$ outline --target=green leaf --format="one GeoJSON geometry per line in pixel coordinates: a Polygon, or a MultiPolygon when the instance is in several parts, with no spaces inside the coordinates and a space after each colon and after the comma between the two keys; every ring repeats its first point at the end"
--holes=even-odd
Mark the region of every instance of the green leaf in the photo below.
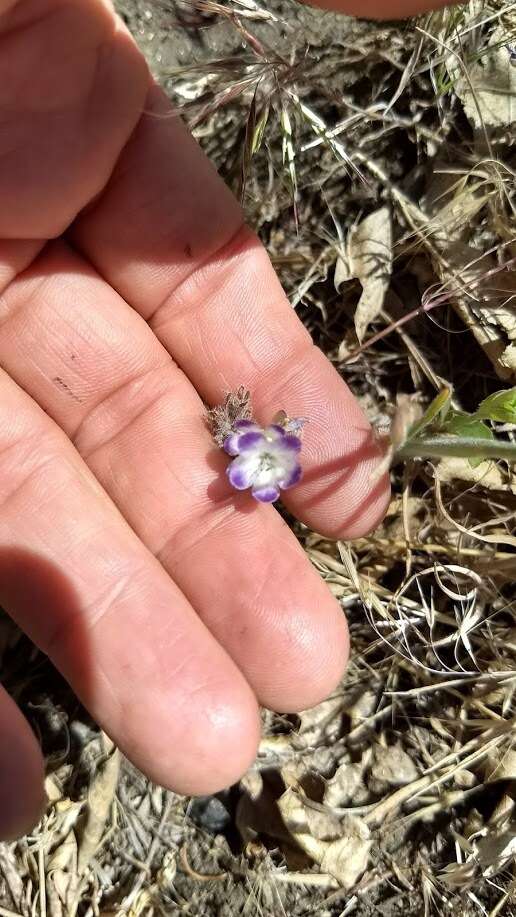
{"type": "MultiPolygon", "coordinates": [[[[476,417],[478,416],[450,409],[444,422],[441,427],[441,431],[462,438],[482,440],[494,440],[494,435],[491,429],[481,420],[476,417]]],[[[486,457],[480,450],[477,458],[472,456],[469,460],[472,467],[477,467],[486,457]]]]}
{"type": "Polygon", "coordinates": [[[447,433],[470,438],[487,439],[494,439],[493,431],[481,420],[474,415],[451,409],[441,427],[441,431],[447,433]]]}
{"type": "Polygon", "coordinates": [[[433,400],[421,418],[415,423],[411,427],[408,434],[408,439],[412,439],[416,437],[433,422],[441,414],[444,419],[448,410],[451,398],[451,388],[444,388],[433,400]]]}
{"type": "Polygon", "coordinates": [[[474,416],[477,418],[483,418],[504,423],[516,423],[516,387],[504,390],[494,393],[481,402],[474,416]]]}

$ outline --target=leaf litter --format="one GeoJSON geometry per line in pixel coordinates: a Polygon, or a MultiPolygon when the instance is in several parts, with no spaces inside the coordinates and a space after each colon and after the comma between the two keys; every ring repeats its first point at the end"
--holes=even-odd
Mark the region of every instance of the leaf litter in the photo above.
{"type": "MultiPolygon", "coordinates": [[[[5,679],[41,737],[47,760],[47,813],[30,836],[0,847],[0,916],[188,914],[333,917],[412,914],[508,915],[515,913],[516,817],[516,620],[516,485],[508,461],[471,462],[451,457],[408,460],[392,469],[393,503],[378,530],[345,546],[293,523],[300,543],[349,618],[352,652],[347,675],[329,700],[292,718],[263,711],[263,734],[256,763],[238,786],[209,800],[191,801],[154,786],[114,750],[49,666],[7,620],[0,617],[0,657],[5,679]]],[[[120,7],[157,75],[230,185],[244,202],[248,219],[261,235],[293,306],[315,340],[346,379],[381,435],[403,441],[415,423],[435,424],[445,401],[455,425],[474,415],[492,434],[514,441],[516,196],[514,146],[515,3],[473,2],[404,24],[374,24],[326,14],[282,0],[263,8],[256,2],[147,3],[128,0],[120,7]]],[[[245,411],[245,394],[228,410],[245,411]]]]}

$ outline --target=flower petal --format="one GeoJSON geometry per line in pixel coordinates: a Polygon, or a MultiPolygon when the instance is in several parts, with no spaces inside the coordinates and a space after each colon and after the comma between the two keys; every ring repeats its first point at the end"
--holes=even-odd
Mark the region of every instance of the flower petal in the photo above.
{"type": "Polygon", "coordinates": [[[238,434],[238,450],[239,454],[256,451],[263,448],[267,445],[265,437],[261,430],[251,431],[238,434]]]}
{"type": "Polygon", "coordinates": [[[252,486],[256,479],[259,469],[261,460],[260,455],[256,456],[252,453],[244,456],[239,456],[233,460],[226,470],[226,473],[231,484],[235,489],[244,490],[252,486]]]}
{"type": "Polygon", "coordinates": [[[278,499],[280,495],[280,492],[278,487],[274,485],[268,485],[270,486],[253,487],[252,491],[252,495],[257,501],[265,503],[271,503],[278,499]]]}
{"type": "Polygon", "coordinates": [[[279,486],[283,489],[287,489],[293,486],[299,482],[302,476],[302,469],[300,465],[296,464],[292,469],[285,477],[278,480],[279,486]]]}
{"type": "Polygon", "coordinates": [[[232,456],[235,456],[239,454],[238,441],[241,435],[237,433],[232,433],[228,435],[224,441],[223,446],[225,452],[232,456]]]}
{"type": "Polygon", "coordinates": [[[290,452],[295,453],[300,451],[302,446],[301,439],[293,434],[285,432],[284,429],[276,425],[271,425],[264,430],[265,436],[269,441],[272,450],[276,455],[284,450],[290,452]]]}
{"type": "Polygon", "coordinates": [[[261,431],[261,427],[255,422],[251,420],[247,419],[242,419],[234,423],[233,428],[236,432],[245,432],[253,430],[256,431],[261,431]]]}
{"type": "Polygon", "coordinates": [[[281,442],[281,447],[293,452],[299,452],[301,449],[302,443],[300,438],[290,433],[286,433],[283,438],[281,442]]]}

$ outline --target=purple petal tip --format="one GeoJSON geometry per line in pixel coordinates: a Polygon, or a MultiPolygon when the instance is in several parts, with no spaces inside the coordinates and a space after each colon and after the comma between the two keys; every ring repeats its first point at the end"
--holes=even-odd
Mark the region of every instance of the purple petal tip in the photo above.
{"type": "Polygon", "coordinates": [[[279,482],[280,487],[285,490],[290,488],[294,486],[301,480],[302,476],[302,468],[298,463],[294,468],[289,475],[279,482]]]}
{"type": "Polygon", "coordinates": [[[292,434],[286,433],[282,441],[282,446],[291,450],[298,453],[301,449],[302,445],[300,438],[292,434]]]}
{"type": "Polygon", "coordinates": [[[279,488],[272,486],[267,486],[269,487],[253,488],[252,495],[258,502],[267,503],[271,503],[275,501],[279,498],[280,494],[279,488]]]}
{"type": "Polygon", "coordinates": [[[246,490],[251,484],[249,477],[242,468],[238,467],[233,461],[226,470],[226,473],[231,485],[238,490],[246,490]]]}
{"type": "Polygon", "coordinates": [[[226,437],[223,446],[225,452],[231,456],[235,456],[239,454],[239,450],[238,441],[240,437],[239,434],[233,433],[226,437]]]}
{"type": "Polygon", "coordinates": [[[236,431],[242,432],[252,430],[258,430],[260,429],[259,425],[255,422],[249,419],[243,419],[234,423],[233,428],[236,431]]]}

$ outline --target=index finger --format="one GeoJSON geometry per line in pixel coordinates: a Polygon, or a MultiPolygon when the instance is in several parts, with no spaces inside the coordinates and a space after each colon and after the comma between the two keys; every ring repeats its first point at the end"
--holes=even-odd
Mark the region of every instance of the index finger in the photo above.
{"type": "Polygon", "coordinates": [[[381,518],[389,496],[388,479],[375,480],[374,472],[381,455],[367,420],[343,380],[315,346],[288,302],[262,245],[243,225],[240,207],[159,90],[152,88],[149,95],[146,110],[128,146],[124,150],[103,195],[76,223],[73,239],[99,271],[146,320],[206,401],[214,403],[241,384],[251,389],[258,419],[266,423],[281,408],[291,416],[306,416],[309,421],[304,439],[305,482],[288,494],[288,505],[297,516],[320,532],[339,537],[354,537],[371,529],[381,518]]]}

